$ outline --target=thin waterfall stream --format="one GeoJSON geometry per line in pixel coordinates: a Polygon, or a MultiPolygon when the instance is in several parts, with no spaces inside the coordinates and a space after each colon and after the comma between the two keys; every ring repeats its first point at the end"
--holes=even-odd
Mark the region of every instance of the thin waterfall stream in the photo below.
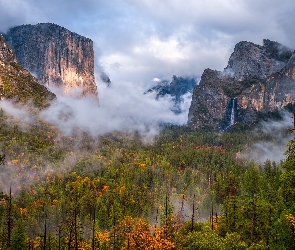
{"type": "Polygon", "coordinates": [[[232,101],[232,107],[230,119],[230,123],[229,127],[233,125],[234,125],[235,121],[235,106],[236,98],[233,98],[232,101]]]}
{"type": "Polygon", "coordinates": [[[225,121],[226,127],[222,130],[225,131],[235,124],[237,117],[237,99],[236,97],[231,99],[228,105],[228,109],[224,118],[225,119],[224,123],[225,121]]]}

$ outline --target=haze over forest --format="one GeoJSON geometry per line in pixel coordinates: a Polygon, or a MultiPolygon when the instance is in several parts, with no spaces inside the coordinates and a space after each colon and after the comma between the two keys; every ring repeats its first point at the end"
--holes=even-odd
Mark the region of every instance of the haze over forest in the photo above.
{"type": "MultiPolygon", "coordinates": [[[[53,1],[49,2],[28,0],[24,1],[9,1],[1,0],[0,5],[0,31],[5,32],[13,26],[25,24],[34,24],[46,22],[56,23],[78,34],[88,37],[94,41],[96,79],[102,111],[99,116],[105,121],[111,120],[108,115],[113,113],[139,120],[148,118],[156,121],[183,124],[187,123],[187,114],[190,103],[190,95],[186,97],[183,108],[185,112],[175,117],[170,111],[171,105],[167,99],[162,102],[155,102],[142,94],[151,87],[156,85],[159,80],[171,80],[173,75],[180,76],[191,76],[200,77],[204,69],[208,68],[222,70],[227,64],[228,59],[233,50],[235,44],[240,41],[249,41],[260,44],[265,37],[293,48],[294,34],[292,30],[293,13],[294,5],[290,2],[270,1],[241,1],[237,2],[229,1],[208,1],[202,2],[186,1],[186,5],[179,1],[168,2],[144,1],[125,1],[117,0],[110,3],[106,1],[75,1],[70,3],[66,1],[53,1]],[[111,78],[113,88],[109,89],[101,83],[99,75],[102,70],[111,78]],[[138,117],[139,112],[135,107],[144,112],[138,117]]],[[[118,124],[124,126],[123,122],[119,119],[118,124]]]]}

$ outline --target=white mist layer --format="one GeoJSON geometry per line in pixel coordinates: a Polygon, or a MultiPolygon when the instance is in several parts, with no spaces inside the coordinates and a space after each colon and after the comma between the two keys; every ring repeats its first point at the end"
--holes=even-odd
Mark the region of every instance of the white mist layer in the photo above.
{"type": "Polygon", "coordinates": [[[262,125],[262,133],[272,140],[262,141],[253,145],[250,150],[250,152],[242,156],[248,159],[253,160],[261,164],[262,164],[267,160],[273,161],[277,163],[285,159],[285,153],[287,149],[287,144],[290,140],[294,139],[295,134],[290,132],[293,127],[293,114],[288,112],[283,112],[283,119],[280,121],[276,121],[264,122],[260,125],[262,125]]]}
{"type": "MultiPolygon", "coordinates": [[[[171,110],[175,102],[171,102],[172,97],[161,98],[158,102],[154,95],[143,95],[144,90],[140,87],[134,87],[133,84],[113,84],[110,88],[105,85],[101,85],[99,90],[100,96],[99,101],[92,98],[87,98],[79,99],[60,94],[58,90],[54,90],[57,96],[57,100],[53,101],[50,107],[40,112],[40,117],[44,120],[54,125],[64,133],[71,135],[78,128],[95,136],[102,135],[114,131],[131,132],[139,131],[146,141],[152,138],[160,132],[160,123],[169,123],[181,125],[186,123],[191,95],[185,96],[181,109],[186,111],[176,116],[171,110]]],[[[20,190],[21,186],[25,186],[39,181],[44,177],[57,171],[55,167],[50,165],[44,166],[40,169],[32,170],[21,172],[18,163],[13,163],[9,156],[7,158],[6,170],[0,174],[0,186],[5,188],[6,194],[11,186],[14,194],[20,190]]],[[[0,108],[5,111],[8,121],[11,125],[18,124],[18,129],[25,130],[30,126],[38,124],[39,117],[37,112],[31,110],[29,105],[20,106],[3,99],[0,103],[0,108]]],[[[75,155],[79,156],[81,152],[77,152],[73,155],[67,156],[61,166],[68,166],[69,169],[59,168],[59,171],[64,172],[70,171],[75,164],[76,159],[75,155]]]]}
{"type": "Polygon", "coordinates": [[[0,104],[0,108],[3,109],[6,113],[10,115],[12,117],[6,117],[8,118],[10,123],[13,125],[13,118],[15,118],[23,122],[23,123],[32,124],[33,124],[34,119],[30,114],[30,112],[26,109],[24,108],[22,109],[18,107],[11,102],[6,100],[1,100],[0,104]]]}
{"type": "Polygon", "coordinates": [[[65,133],[71,134],[74,128],[79,128],[94,135],[99,135],[108,133],[114,131],[124,131],[129,132],[138,131],[144,136],[153,136],[157,134],[159,130],[159,124],[163,123],[167,123],[179,125],[183,125],[187,122],[188,110],[191,99],[191,95],[186,95],[181,108],[184,111],[178,115],[174,114],[171,110],[173,104],[171,96],[155,100],[154,96],[150,95],[144,95],[144,88],[130,83],[112,83],[111,87],[101,84],[99,88],[99,101],[88,98],[77,99],[69,96],[60,95],[57,91],[53,90],[57,96],[57,101],[53,103],[50,107],[41,113],[41,117],[47,121],[55,125],[65,133]]]}

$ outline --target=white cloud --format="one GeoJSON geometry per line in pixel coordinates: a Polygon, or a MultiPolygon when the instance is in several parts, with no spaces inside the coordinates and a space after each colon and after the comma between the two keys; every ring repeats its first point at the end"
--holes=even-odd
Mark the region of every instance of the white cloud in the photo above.
{"type": "Polygon", "coordinates": [[[293,47],[295,36],[293,29],[295,5],[291,1],[267,0],[244,0],[240,1],[228,0],[206,0],[202,1],[188,0],[184,2],[179,0],[165,0],[161,1],[151,0],[121,0],[105,1],[101,0],[71,1],[67,0],[63,1],[54,0],[50,1],[24,0],[0,0],[0,30],[4,30],[11,26],[28,22],[32,23],[49,22],[57,23],[73,31],[91,38],[101,50],[96,52],[96,61],[101,63],[111,78],[116,81],[125,81],[146,84],[155,77],[160,78],[175,75],[201,75],[206,67],[221,70],[226,67],[227,61],[236,43],[242,40],[252,41],[261,44],[263,38],[267,38],[281,42],[289,46],[293,47]]]}
{"type": "Polygon", "coordinates": [[[178,61],[182,61],[187,59],[187,48],[180,45],[179,41],[176,38],[172,37],[168,38],[165,42],[157,37],[152,37],[149,42],[148,48],[148,52],[150,52],[156,58],[160,60],[164,63],[170,63],[170,62],[174,63],[178,61]]]}
{"type": "Polygon", "coordinates": [[[32,115],[30,114],[29,110],[22,108],[24,109],[19,109],[21,108],[14,105],[9,101],[5,100],[1,100],[0,103],[0,108],[4,110],[9,116],[8,119],[10,119],[10,123],[13,124],[13,119],[17,118],[19,120],[17,121],[22,121],[22,123],[25,123],[30,124],[34,123],[34,119],[32,115]]]}
{"type": "Polygon", "coordinates": [[[158,78],[153,78],[152,81],[155,82],[160,82],[162,81],[158,78]]]}
{"type": "MultiPolygon", "coordinates": [[[[208,68],[222,70],[227,64],[228,59],[233,50],[236,43],[242,40],[252,41],[256,43],[261,43],[263,38],[273,39],[292,47],[295,36],[293,29],[293,24],[295,20],[294,11],[295,6],[291,1],[267,0],[244,0],[240,1],[228,0],[207,0],[201,1],[189,0],[185,1],[175,0],[165,0],[161,1],[151,0],[117,0],[107,1],[99,0],[71,1],[67,0],[63,1],[54,0],[50,1],[24,0],[0,0],[0,30],[4,30],[11,26],[25,23],[54,22],[79,34],[89,37],[94,41],[95,48],[96,72],[104,70],[109,76],[113,83],[113,89],[125,85],[124,91],[130,93],[140,86],[145,92],[151,84],[151,79],[171,79],[172,75],[201,75],[204,69],[208,68]]],[[[107,105],[103,102],[109,100],[101,95],[105,92],[104,85],[98,81],[98,87],[101,105],[107,105]]],[[[135,99],[135,95],[127,97],[135,99]]]]}
{"type": "Polygon", "coordinates": [[[264,136],[266,139],[262,141],[256,143],[252,146],[245,152],[243,152],[242,157],[248,160],[253,160],[259,163],[263,164],[267,160],[274,161],[278,163],[286,158],[284,154],[287,149],[287,143],[294,138],[294,134],[290,132],[293,127],[293,114],[286,112],[282,113],[283,119],[279,121],[275,121],[263,122],[260,124],[260,128],[255,131],[259,136],[260,138],[264,136]]]}
{"type": "Polygon", "coordinates": [[[99,106],[97,101],[90,98],[76,99],[68,96],[64,96],[57,94],[57,101],[51,105],[48,109],[42,112],[42,117],[60,128],[64,132],[71,134],[74,128],[78,127],[85,131],[95,135],[99,135],[114,131],[123,131],[130,132],[139,131],[143,136],[152,137],[159,132],[159,123],[166,122],[181,125],[186,123],[188,110],[177,116],[170,110],[173,105],[170,97],[162,98],[160,102],[156,100],[151,96],[143,94],[144,90],[139,85],[137,87],[130,83],[125,82],[123,83],[112,83],[111,88],[101,84],[99,106]]]}

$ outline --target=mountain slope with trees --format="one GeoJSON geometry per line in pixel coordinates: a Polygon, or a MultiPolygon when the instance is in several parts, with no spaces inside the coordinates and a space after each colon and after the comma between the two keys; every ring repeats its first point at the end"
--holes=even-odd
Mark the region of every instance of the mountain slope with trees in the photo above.
{"type": "Polygon", "coordinates": [[[0,206],[1,211],[0,246],[5,249],[13,249],[16,244],[24,249],[171,249],[212,249],[294,249],[294,172],[294,141],[290,142],[286,160],[282,165],[268,161],[261,165],[238,157],[240,151],[247,152],[254,142],[272,140],[267,134],[248,131],[227,133],[183,131],[183,127],[167,127],[163,133],[150,144],[143,143],[138,134],[113,133],[99,138],[93,138],[81,131],[70,137],[64,136],[48,124],[43,124],[23,130],[19,127],[10,127],[6,114],[2,112],[1,121],[1,153],[6,155],[5,164],[1,166],[1,172],[9,173],[8,169],[13,169],[13,173],[6,175],[6,180],[10,179],[10,184],[1,180],[0,186],[3,191],[0,206]]]}
{"type": "MultiPolygon", "coordinates": [[[[295,192],[295,141],[291,140],[286,147],[286,160],[280,163],[272,162],[268,160],[262,164],[249,160],[254,144],[261,142],[276,142],[275,139],[258,126],[255,131],[241,129],[237,124],[224,132],[216,132],[208,130],[192,131],[189,127],[165,126],[160,134],[152,140],[146,140],[139,133],[115,132],[95,137],[76,127],[71,135],[65,134],[39,116],[39,109],[47,106],[56,97],[51,93],[16,62],[15,55],[0,36],[2,44],[0,54],[0,66],[1,82],[4,86],[1,98],[16,101],[27,119],[18,118],[0,108],[0,249],[44,249],[102,249],[233,249],[295,249],[295,208],[294,204],[295,192]],[[32,101],[35,105],[26,105],[32,101]]],[[[281,72],[292,72],[291,58],[281,72]]],[[[281,132],[281,137],[290,136],[291,130],[281,132]]],[[[216,77],[215,73],[210,73],[208,79],[216,77]]],[[[239,93],[239,85],[232,92],[239,93]]],[[[269,50],[262,53],[276,53],[269,50]]],[[[280,57],[273,60],[286,60],[280,57]]]]}
{"type": "Polygon", "coordinates": [[[12,50],[7,44],[3,36],[0,34],[0,94],[1,100],[6,99],[24,103],[32,102],[36,107],[43,108],[49,105],[49,102],[55,99],[55,95],[49,91],[47,89],[45,86],[39,84],[36,78],[34,77],[18,63],[15,55],[12,50]]]}

